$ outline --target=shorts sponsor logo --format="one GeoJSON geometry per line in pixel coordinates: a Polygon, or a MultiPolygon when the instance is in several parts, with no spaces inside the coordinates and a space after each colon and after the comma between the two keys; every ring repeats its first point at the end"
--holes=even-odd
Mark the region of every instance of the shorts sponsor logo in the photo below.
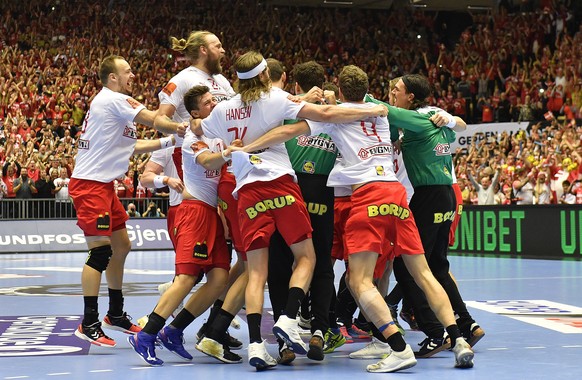
{"type": "Polygon", "coordinates": [[[310,214],[318,215],[322,215],[326,213],[328,209],[328,205],[311,202],[308,202],[306,205],[307,209],[310,214]]]}
{"type": "Polygon", "coordinates": [[[197,242],[194,248],[193,257],[197,259],[205,260],[209,258],[208,252],[208,248],[206,242],[206,241],[202,242],[197,242]]]}
{"type": "Polygon", "coordinates": [[[433,223],[435,224],[439,224],[449,220],[453,220],[455,216],[455,211],[449,211],[451,212],[441,213],[434,213],[434,218],[433,223]]]}
{"type": "Polygon", "coordinates": [[[79,339],[74,336],[74,331],[82,320],[82,316],[41,316],[0,317],[0,357],[30,356],[63,355],[86,355],[89,350],[90,343],[79,339]]]}
{"type": "Polygon", "coordinates": [[[96,222],[96,228],[99,230],[108,230],[110,227],[110,218],[109,213],[105,213],[105,215],[100,214],[96,222]]]}
{"type": "Polygon", "coordinates": [[[226,211],[228,208],[228,203],[223,200],[219,198],[218,199],[218,204],[220,208],[224,211],[226,211]]]}
{"type": "Polygon", "coordinates": [[[385,216],[390,215],[395,216],[403,220],[408,218],[410,215],[410,210],[393,203],[392,204],[370,205],[367,207],[368,211],[368,216],[370,217],[385,216]]]}
{"type": "Polygon", "coordinates": [[[258,214],[271,210],[280,209],[284,207],[289,206],[296,202],[295,196],[289,195],[284,195],[286,196],[281,196],[271,199],[260,201],[253,206],[245,209],[247,215],[251,220],[255,218],[258,214]]]}

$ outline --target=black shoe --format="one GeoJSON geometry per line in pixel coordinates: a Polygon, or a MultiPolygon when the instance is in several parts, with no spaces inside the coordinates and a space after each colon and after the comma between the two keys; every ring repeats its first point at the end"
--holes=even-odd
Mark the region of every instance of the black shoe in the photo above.
{"type": "Polygon", "coordinates": [[[323,352],[324,341],[321,331],[317,330],[311,338],[309,342],[309,349],[307,353],[308,358],[313,360],[322,361],[324,358],[324,350],[323,352]]]}
{"type": "Polygon", "coordinates": [[[416,358],[427,358],[432,356],[439,352],[447,349],[451,346],[449,338],[432,338],[428,337],[418,345],[422,347],[418,351],[414,353],[416,358]]]}
{"type": "Polygon", "coordinates": [[[197,343],[201,341],[206,335],[207,324],[205,321],[196,334],[196,339],[197,343]]]}
{"type": "Polygon", "coordinates": [[[243,345],[243,343],[234,337],[229,334],[228,331],[226,332],[225,343],[230,349],[235,350],[241,349],[243,345]]]}

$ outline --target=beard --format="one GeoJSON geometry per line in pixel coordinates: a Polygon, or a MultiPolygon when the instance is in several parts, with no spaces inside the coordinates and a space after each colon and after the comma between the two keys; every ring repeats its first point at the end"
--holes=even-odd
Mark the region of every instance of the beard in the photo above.
{"type": "Polygon", "coordinates": [[[206,68],[211,75],[221,74],[222,72],[222,68],[219,57],[217,58],[212,57],[212,58],[209,57],[205,64],[206,68]]]}

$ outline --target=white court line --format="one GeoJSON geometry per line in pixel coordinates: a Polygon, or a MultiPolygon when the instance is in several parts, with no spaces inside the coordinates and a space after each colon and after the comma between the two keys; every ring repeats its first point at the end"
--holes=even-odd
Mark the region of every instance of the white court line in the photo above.
{"type": "Polygon", "coordinates": [[[64,372],[62,373],[48,373],[45,375],[50,376],[54,376],[67,375],[71,375],[71,373],[69,372],[64,372]]]}
{"type": "Polygon", "coordinates": [[[544,349],[548,347],[543,346],[527,346],[523,348],[528,349],[544,349]]]}
{"type": "Polygon", "coordinates": [[[174,364],[171,366],[176,367],[180,367],[193,366],[193,364],[191,363],[186,363],[182,364],[174,364]]]}
{"type": "Polygon", "coordinates": [[[565,346],[561,346],[564,348],[582,348],[582,345],[563,345],[565,346]]]}
{"type": "Polygon", "coordinates": [[[504,347],[501,347],[497,348],[489,348],[486,350],[492,351],[496,351],[507,350],[510,348],[504,347]]]}
{"type": "Polygon", "coordinates": [[[113,370],[111,369],[103,369],[99,370],[91,370],[88,372],[93,373],[110,372],[113,372],[113,370]]]}
{"type": "Polygon", "coordinates": [[[20,379],[28,378],[30,377],[25,375],[23,376],[18,376],[4,377],[5,380],[20,379]]]}

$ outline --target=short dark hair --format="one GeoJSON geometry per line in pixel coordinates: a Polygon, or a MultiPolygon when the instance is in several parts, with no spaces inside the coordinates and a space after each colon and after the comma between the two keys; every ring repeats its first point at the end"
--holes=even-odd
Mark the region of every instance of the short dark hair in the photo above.
{"type": "Polygon", "coordinates": [[[198,85],[193,87],[184,94],[184,105],[188,113],[190,113],[194,110],[198,110],[198,104],[201,97],[205,94],[210,91],[208,87],[203,85],[198,85]]]}
{"type": "Polygon", "coordinates": [[[325,72],[323,66],[318,63],[314,61],[310,61],[296,65],[293,70],[294,79],[303,91],[308,92],[313,86],[322,87],[325,80],[325,72]]]}
{"type": "Polygon", "coordinates": [[[285,69],[283,65],[279,60],[272,58],[267,58],[266,60],[268,68],[269,68],[270,76],[271,80],[275,82],[280,80],[282,76],[285,71],[285,69]]]}

